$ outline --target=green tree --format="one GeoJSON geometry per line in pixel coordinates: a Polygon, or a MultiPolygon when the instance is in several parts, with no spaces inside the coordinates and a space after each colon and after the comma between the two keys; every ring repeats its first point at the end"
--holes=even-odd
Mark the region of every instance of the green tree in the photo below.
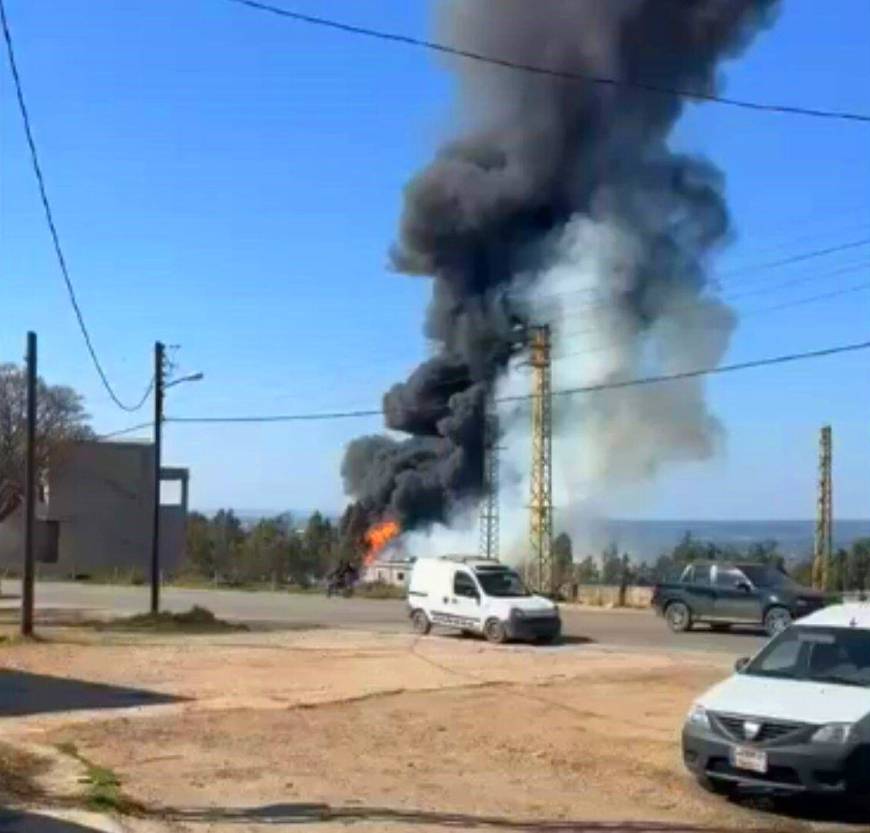
{"type": "MultiPolygon", "coordinates": [[[[26,373],[14,364],[0,364],[0,523],[21,505],[24,493],[25,444],[27,407],[26,373]]],[[[69,387],[47,385],[41,378],[37,380],[37,428],[35,453],[38,476],[44,482],[50,465],[58,463],[71,442],[93,438],[81,396],[69,387]]]]}
{"type": "Polygon", "coordinates": [[[620,561],[619,592],[619,598],[618,603],[620,607],[625,607],[627,598],[627,591],[634,578],[630,558],[628,554],[624,553],[620,561]]]}
{"type": "Polygon", "coordinates": [[[870,537],[854,541],[849,557],[849,589],[863,592],[867,591],[868,578],[870,578],[870,537]]]}
{"type": "Polygon", "coordinates": [[[337,559],[338,542],[337,533],[332,523],[316,510],[309,518],[303,533],[301,544],[305,559],[310,566],[313,576],[318,577],[325,575],[337,559]]]}
{"type": "Polygon", "coordinates": [[[238,581],[241,573],[240,562],[245,535],[241,522],[231,509],[227,510],[220,509],[213,517],[210,524],[210,532],[214,549],[214,572],[215,578],[222,577],[226,580],[233,581],[238,581]]]}
{"type": "Polygon", "coordinates": [[[241,577],[250,581],[270,580],[274,586],[286,582],[290,566],[287,519],[279,517],[259,520],[243,539],[239,560],[239,573],[241,577]]]}
{"type": "Polygon", "coordinates": [[[606,548],[602,554],[601,580],[604,585],[613,586],[619,585],[621,578],[623,567],[623,563],[618,550],[615,544],[612,544],[606,548]]]}
{"type": "Polygon", "coordinates": [[[776,567],[784,570],[785,562],[784,556],[779,551],[779,546],[777,541],[772,539],[752,543],[748,546],[746,551],[742,558],[752,562],[776,567]]]}
{"type": "Polygon", "coordinates": [[[554,539],[552,546],[552,555],[554,575],[554,583],[557,588],[562,586],[566,582],[570,581],[573,577],[573,568],[574,566],[572,541],[568,533],[562,532],[554,539]]]}
{"type": "Polygon", "coordinates": [[[212,578],[216,572],[215,545],[211,530],[211,523],[205,515],[197,512],[193,512],[188,516],[187,523],[185,549],[185,559],[187,569],[201,576],[212,578]]]}
{"type": "Polygon", "coordinates": [[[596,584],[600,583],[600,572],[599,567],[595,559],[591,556],[588,556],[577,564],[575,570],[576,577],[579,584],[584,585],[596,584]]]}

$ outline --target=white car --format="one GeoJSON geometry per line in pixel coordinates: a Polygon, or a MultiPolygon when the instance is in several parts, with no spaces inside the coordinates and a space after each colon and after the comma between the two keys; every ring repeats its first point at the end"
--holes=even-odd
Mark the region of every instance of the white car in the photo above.
{"type": "Polygon", "coordinates": [[[530,593],[516,571],[495,561],[463,556],[445,556],[440,558],[421,558],[415,562],[410,579],[408,595],[409,613],[414,630],[421,635],[427,634],[433,625],[445,626],[458,631],[483,634],[490,642],[500,643],[513,639],[551,642],[561,634],[561,622],[558,607],[548,599],[530,593]]]}
{"type": "Polygon", "coordinates": [[[682,740],[684,763],[703,785],[724,792],[733,787],[749,787],[779,793],[851,794],[870,798],[870,604],[850,604],[827,608],[799,621],[768,643],[754,658],[737,661],[736,674],[711,689],[694,704],[685,723],[682,740]]]}

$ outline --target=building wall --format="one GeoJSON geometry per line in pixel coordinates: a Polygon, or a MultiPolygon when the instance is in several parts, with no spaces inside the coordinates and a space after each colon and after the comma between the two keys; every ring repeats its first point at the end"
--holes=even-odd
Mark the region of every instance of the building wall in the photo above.
{"type": "MultiPolygon", "coordinates": [[[[24,509],[20,509],[0,525],[0,569],[17,570],[23,567],[24,539],[24,509]]],[[[59,530],[57,524],[38,517],[35,526],[35,557],[38,563],[48,563],[56,561],[58,557],[58,548],[59,530]]],[[[38,516],[44,513],[38,510],[38,516]]]]}
{"type": "MultiPolygon", "coordinates": [[[[55,560],[42,558],[40,573],[65,575],[113,572],[137,572],[147,576],[150,569],[151,528],[153,511],[153,445],[140,443],[82,442],[74,445],[60,465],[49,472],[47,504],[43,511],[46,522],[56,522],[57,556],[55,560]]],[[[161,511],[161,567],[166,574],[177,569],[183,554],[186,506],[162,506],[161,511]]],[[[22,559],[20,539],[20,512],[0,526],[0,568],[18,570],[22,559]]]]}
{"type": "Polygon", "coordinates": [[[409,580],[412,567],[412,563],[396,562],[374,562],[373,564],[365,568],[361,578],[364,583],[381,583],[396,586],[405,586],[409,580]]]}

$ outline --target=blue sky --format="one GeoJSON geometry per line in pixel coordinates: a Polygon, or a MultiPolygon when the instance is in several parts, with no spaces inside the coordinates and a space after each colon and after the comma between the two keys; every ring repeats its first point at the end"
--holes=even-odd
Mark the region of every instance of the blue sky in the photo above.
{"type": "MultiPolygon", "coordinates": [[[[138,398],[151,373],[151,346],[156,338],[182,347],[176,354],[181,372],[204,371],[205,381],[171,390],[168,415],[267,413],[378,406],[383,389],[404,375],[424,353],[421,325],[428,282],[391,274],[385,266],[405,183],[451,129],[452,80],[427,53],[310,28],[218,0],[173,3],[148,0],[7,0],[7,9],[56,217],[85,314],[110,377],[125,400],[138,398]]],[[[730,362],[866,339],[870,336],[870,290],[772,311],[770,307],[870,282],[870,247],[776,270],[744,271],[769,261],[870,236],[870,127],[863,124],[773,116],[706,105],[690,107],[673,140],[676,146],[706,154],[726,173],[737,238],[717,264],[729,293],[769,290],[733,300],[742,318],[728,358],[730,362]]],[[[669,518],[799,518],[813,515],[817,427],[831,421],[835,440],[835,509],[840,517],[867,517],[870,506],[870,353],[710,379],[709,399],[728,430],[727,452],[718,460],[671,469],[632,516],[669,518]]],[[[52,254],[5,65],[0,108],[0,360],[19,360],[27,328],[39,332],[42,375],[81,390],[98,431],[112,431],[149,418],[122,414],[110,403],[89,363],[52,254]]],[[[338,470],[344,442],[380,426],[373,420],[273,426],[167,426],[165,461],[192,468],[192,501],[200,507],[340,507],[342,500],[338,470]]],[[[729,96],[870,112],[869,4],[864,0],[786,0],[783,17],[740,59],[723,67],[729,96]]],[[[430,6],[418,0],[295,0],[289,7],[420,36],[429,33],[430,6]]]]}

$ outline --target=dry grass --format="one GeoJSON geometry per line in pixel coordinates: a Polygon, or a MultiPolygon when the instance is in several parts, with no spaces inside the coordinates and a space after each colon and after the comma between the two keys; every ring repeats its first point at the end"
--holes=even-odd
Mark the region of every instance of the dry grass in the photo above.
{"type": "Polygon", "coordinates": [[[218,618],[208,609],[199,606],[195,606],[185,613],[172,613],[164,611],[156,614],[149,613],[114,619],[106,622],[95,623],[94,627],[99,630],[141,631],[163,633],[198,633],[203,634],[242,631],[248,630],[247,626],[228,622],[218,618]]]}
{"type": "Polygon", "coordinates": [[[51,763],[47,760],[4,743],[0,743],[0,797],[30,800],[39,796],[41,792],[36,780],[49,769],[51,763]]]}

